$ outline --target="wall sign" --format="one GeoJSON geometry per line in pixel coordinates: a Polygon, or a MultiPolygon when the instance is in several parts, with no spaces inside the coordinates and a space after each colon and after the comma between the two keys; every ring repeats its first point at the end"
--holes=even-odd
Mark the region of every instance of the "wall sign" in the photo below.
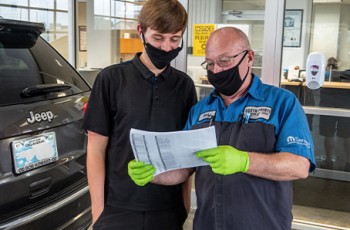
{"type": "Polygon", "coordinates": [[[303,10],[286,10],[285,13],[284,23],[284,27],[283,46],[286,47],[300,47],[301,45],[301,36],[302,28],[303,10]]]}
{"type": "Polygon", "coordinates": [[[193,27],[193,56],[205,56],[205,46],[210,34],[215,30],[215,24],[194,24],[193,27]]]}

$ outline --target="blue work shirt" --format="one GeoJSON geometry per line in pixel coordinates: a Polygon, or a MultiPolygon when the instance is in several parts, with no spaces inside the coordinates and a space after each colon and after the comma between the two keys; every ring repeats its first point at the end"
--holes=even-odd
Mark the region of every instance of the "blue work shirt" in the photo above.
{"type": "MultiPolygon", "coordinates": [[[[230,145],[242,151],[270,154],[278,152],[288,152],[305,157],[311,161],[310,172],[315,169],[314,148],[312,139],[305,114],[297,98],[289,91],[269,85],[263,84],[258,77],[253,76],[251,84],[247,93],[227,107],[222,99],[215,90],[208,96],[195,105],[191,110],[185,129],[196,129],[206,127],[210,124],[215,126],[218,145],[230,145]]],[[[210,229],[223,230],[240,229],[238,230],[263,229],[275,230],[291,229],[293,200],[292,181],[275,181],[240,173],[225,176],[214,174],[209,166],[196,168],[195,183],[196,187],[197,205],[194,221],[194,230],[210,229]]]]}

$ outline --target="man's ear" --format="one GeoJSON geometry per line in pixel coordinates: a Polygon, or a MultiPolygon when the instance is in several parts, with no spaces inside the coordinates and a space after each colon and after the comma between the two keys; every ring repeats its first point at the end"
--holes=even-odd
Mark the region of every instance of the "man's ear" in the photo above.
{"type": "Polygon", "coordinates": [[[141,36],[141,32],[142,32],[140,24],[137,25],[137,30],[138,34],[142,40],[141,36]]]}
{"type": "Polygon", "coordinates": [[[249,61],[251,64],[254,60],[254,51],[252,50],[250,50],[248,54],[249,61]]]}

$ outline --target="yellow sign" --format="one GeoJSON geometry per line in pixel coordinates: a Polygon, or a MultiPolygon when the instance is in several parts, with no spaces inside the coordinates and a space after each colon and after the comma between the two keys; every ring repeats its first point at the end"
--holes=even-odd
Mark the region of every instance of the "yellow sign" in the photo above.
{"type": "Polygon", "coordinates": [[[215,24],[194,24],[193,27],[193,56],[205,56],[205,49],[206,43],[208,39],[210,34],[215,30],[215,24]]]}

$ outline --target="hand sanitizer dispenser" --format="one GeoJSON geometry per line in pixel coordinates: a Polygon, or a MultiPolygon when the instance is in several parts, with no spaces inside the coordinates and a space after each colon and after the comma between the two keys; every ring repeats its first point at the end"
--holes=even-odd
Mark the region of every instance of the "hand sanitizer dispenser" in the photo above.
{"type": "Polygon", "coordinates": [[[326,62],[325,57],[322,53],[317,52],[313,52],[308,55],[306,66],[306,86],[309,88],[313,90],[318,89],[323,85],[325,77],[326,62]]]}

